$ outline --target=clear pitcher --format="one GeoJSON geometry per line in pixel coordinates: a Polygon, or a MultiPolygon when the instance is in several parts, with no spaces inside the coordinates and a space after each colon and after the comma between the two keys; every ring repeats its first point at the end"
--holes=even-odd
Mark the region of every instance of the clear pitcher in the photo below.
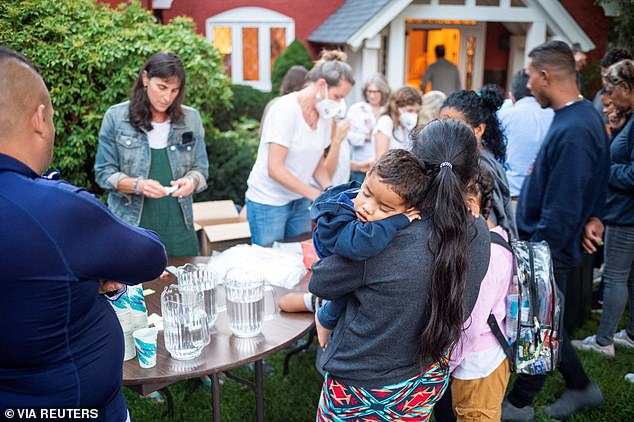
{"type": "Polygon", "coordinates": [[[230,321],[230,327],[234,335],[238,337],[252,337],[256,336],[261,332],[263,319],[265,319],[264,311],[265,303],[265,296],[270,296],[269,302],[275,303],[272,289],[266,287],[262,276],[254,272],[242,270],[238,268],[233,268],[228,270],[225,276],[226,299],[227,303],[227,310],[230,321]]]}
{"type": "Polygon", "coordinates": [[[161,296],[161,310],[163,318],[165,347],[175,360],[187,360],[196,358],[201,354],[202,350],[210,341],[210,336],[206,313],[204,309],[203,293],[192,290],[181,290],[178,285],[172,284],[164,290],[161,296]]]}
{"type": "Polygon", "coordinates": [[[195,291],[203,293],[204,310],[207,314],[207,321],[210,332],[216,321],[218,312],[217,307],[218,302],[217,297],[217,284],[215,274],[207,270],[204,266],[199,267],[190,263],[178,268],[177,276],[179,288],[183,291],[195,291]]]}

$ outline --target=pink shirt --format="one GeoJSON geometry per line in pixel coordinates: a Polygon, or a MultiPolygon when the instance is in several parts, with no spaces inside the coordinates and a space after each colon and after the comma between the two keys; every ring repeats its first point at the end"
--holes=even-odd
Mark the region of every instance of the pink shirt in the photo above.
{"type": "MultiPolygon", "coordinates": [[[[500,245],[491,243],[491,252],[488,270],[481,284],[478,297],[472,313],[465,323],[463,332],[451,355],[450,364],[452,373],[469,354],[491,349],[497,346],[502,350],[497,339],[488,326],[487,321],[489,314],[493,313],[503,333],[505,334],[506,299],[513,273],[513,258],[512,253],[500,245]]],[[[496,226],[490,230],[497,233],[508,241],[508,235],[502,227],[496,226]]]]}

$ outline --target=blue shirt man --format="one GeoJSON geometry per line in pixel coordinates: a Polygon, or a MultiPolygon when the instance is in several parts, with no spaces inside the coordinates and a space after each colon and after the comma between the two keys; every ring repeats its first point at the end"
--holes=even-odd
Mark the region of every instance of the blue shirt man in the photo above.
{"type": "Polygon", "coordinates": [[[514,106],[501,109],[497,114],[507,139],[507,153],[506,172],[511,197],[519,197],[524,180],[528,175],[552,121],[555,112],[550,108],[542,108],[526,87],[528,77],[525,71],[520,71],[513,76],[511,93],[514,106]]]}
{"type": "Polygon", "coordinates": [[[39,176],[50,164],[54,140],[53,109],[47,89],[33,64],[12,50],[0,46],[0,192],[0,238],[2,242],[0,258],[2,293],[0,297],[0,331],[4,339],[0,342],[0,412],[6,415],[5,409],[37,409],[58,409],[58,419],[73,419],[73,409],[87,410],[95,420],[121,422],[129,419],[122,391],[123,335],[118,319],[103,293],[112,293],[122,286],[120,282],[132,284],[153,279],[160,275],[166,264],[165,250],[155,233],[122,223],[96,198],[84,190],[64,182],[39,176]]]}

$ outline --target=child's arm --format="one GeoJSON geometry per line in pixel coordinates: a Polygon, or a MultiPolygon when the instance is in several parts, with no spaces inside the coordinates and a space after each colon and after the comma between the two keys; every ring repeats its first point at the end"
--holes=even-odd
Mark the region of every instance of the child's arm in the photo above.
{"type": "Polygon", "coordinates": [[[410,219],[403,214],[398,214],[382,220],[364,223],[357,219],[351,221],[341,227],[332,250],[333,254],[339,255],[351,260],[359,261],[367,259],[378,254],[383,251],[396,235],[397,231],[406,227],[410,224],[410,219]]]}
{"type": "Polygon", "coordinates": [[[292,292],[284,295],[280,298],[279,302],[279,306],[282,311],[289,312],[307,312],[312,311],[306,305],[304,298],[305,294],[297,292],[292,292]]]}

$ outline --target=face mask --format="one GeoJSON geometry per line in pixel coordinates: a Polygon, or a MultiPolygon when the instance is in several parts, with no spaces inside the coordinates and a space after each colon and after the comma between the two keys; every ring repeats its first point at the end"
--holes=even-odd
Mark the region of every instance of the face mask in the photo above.
{"type": "Polygon", "coordinates": [[[340,119],[344,119],[346,115],[347,105],[344,99],[341,99],[340,103],[339,101],[339,109],[335,117],[335,118],[340,119]]]}
{"type": "Polygon", "coordinates": [[[416,125],[418,117],[417,113],[411,112],[405,112],[399,109],[400,116],[399,117],[399,123],[409,131],[411,131],[416,125]]]}
{"type": "Polygon", "coordinates": [[[339,112],[341,107],[340,103],[334,100],[328,99],[328,87],[329,86],[325,85],[325,99],[320,99],[319,93],[317,96],[318,101],[316,105],[316,108],[321,118],[328,119],[334,118],[339,112]]]}

